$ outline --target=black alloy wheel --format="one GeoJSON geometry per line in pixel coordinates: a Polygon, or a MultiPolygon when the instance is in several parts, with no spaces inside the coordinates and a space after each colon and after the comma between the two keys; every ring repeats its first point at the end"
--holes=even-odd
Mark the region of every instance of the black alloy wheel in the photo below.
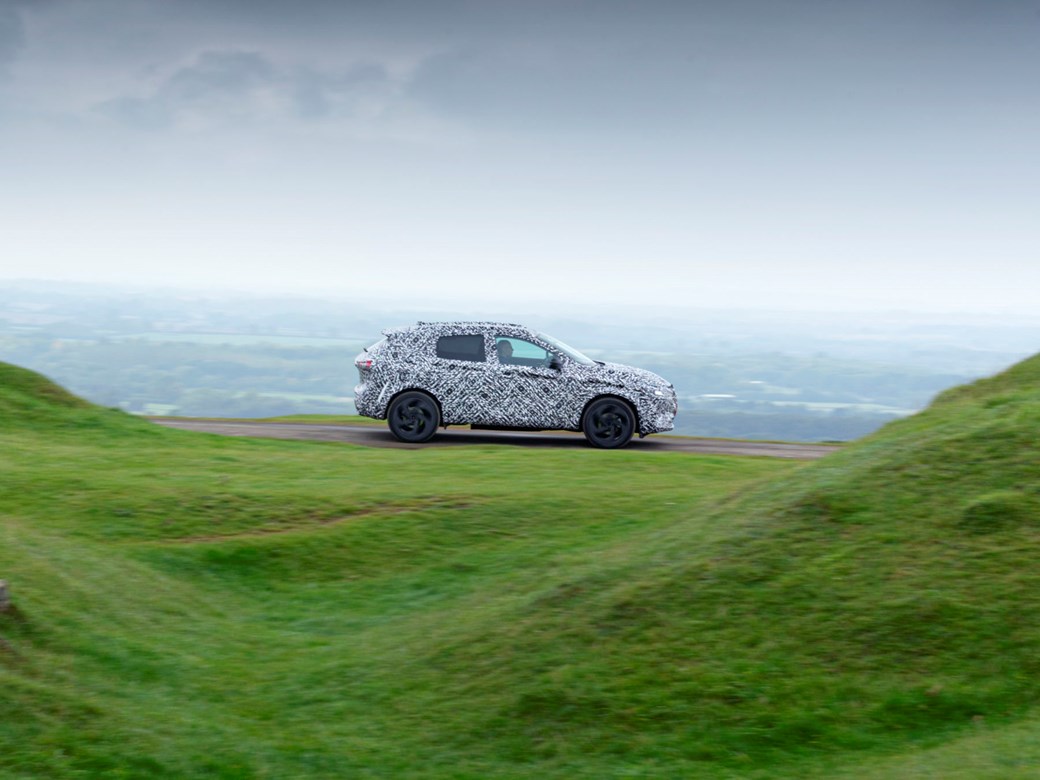
{"type": "Polygon", "coordinates": [[[624,447],[631,439],[636,429],[636,416],[631,406],[622,400],[613,398],[602,398],[593,402],[587,409],[583,418],[582,426],[584,434],[589,443],[596,447],[610,449],[624,447]]]}
{"type": "Polygon", "coordinates": [[[434,435],[440,423],[440,414],[438,406],[434,399],[425,393],[417,391],[410,391],[402,394],[393,401],[388,412],[388,423],[391,433],[400,441],[410,443],[422,443],[430,440],[434,435]]]}

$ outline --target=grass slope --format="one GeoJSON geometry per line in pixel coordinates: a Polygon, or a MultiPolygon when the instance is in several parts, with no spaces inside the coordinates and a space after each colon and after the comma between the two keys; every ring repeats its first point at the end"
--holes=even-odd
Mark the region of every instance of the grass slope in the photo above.
{"type": "Polygon", "coordinates": [[[1040,691],[1039,461],[1034,434],[1040,421],[1040,357],[992,379],[946,393],[928,410],[814,464],[662,453],[548,451],[506,447],[375,450],[328,444],[224,439],[169,430],[76,401],[40,378],[0,363],[0,577],[10,581],[18,611],[0,617],[0,776],[11,777],[829,777],[1026,777],[1038,725],[1030,708],[1040,691]]]}

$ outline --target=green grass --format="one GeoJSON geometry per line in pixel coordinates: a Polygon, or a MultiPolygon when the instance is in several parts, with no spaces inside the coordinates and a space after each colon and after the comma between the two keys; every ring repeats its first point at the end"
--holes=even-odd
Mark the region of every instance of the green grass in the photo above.
{"type": "Polygon", "coordinates": [[[0,363],[0,578],[9,581],[17,612],[0,616],[0,777],[314,777],[517,778],[1028,777],[1037,764],[1040,684],[1040,463],[1034,436],[1040,422],[1040,358],[998,377],[944,395],[932,408],[815,463],[680,454],[488,447],[387,450],[332,444],[221,438],[166,429],[79,401],[34,375],[0,363]]]}

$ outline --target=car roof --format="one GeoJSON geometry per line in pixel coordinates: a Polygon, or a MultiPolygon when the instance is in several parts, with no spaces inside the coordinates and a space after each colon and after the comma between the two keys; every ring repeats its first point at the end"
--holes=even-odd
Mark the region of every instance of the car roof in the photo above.
{"type": "Polygon", "coordinates": [[[384,335],[415,333],[421,331],[485,330],[508,329],[530,333],[534,332],[529,328],[520,324],[492,321],[420,321],[414,325],[387,329],[383,331],[384,335]]]}
{"type": "Polygon", "coordinates": [[[418,321],[416,327],[422,327],[445,328],[456,327],[479,328],[514,327],[528,330],[525,326],[513,323],[509,323],[494,321],[418,321]]]}

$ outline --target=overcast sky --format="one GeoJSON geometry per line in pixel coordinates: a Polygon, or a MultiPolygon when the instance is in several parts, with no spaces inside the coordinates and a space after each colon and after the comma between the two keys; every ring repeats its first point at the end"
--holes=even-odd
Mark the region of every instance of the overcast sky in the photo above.
{"type": "Polygon", "coordinates": [[[1036,312],[1040,288],[1040,0],[717,0],[710,2],[551,0],[328,0],[0,0],[0,279],[36,278],[426,298],[437,303],[463,297],[538,301],[576,299],[608,308],[632,300],[682,305],[1036,312]]]}

